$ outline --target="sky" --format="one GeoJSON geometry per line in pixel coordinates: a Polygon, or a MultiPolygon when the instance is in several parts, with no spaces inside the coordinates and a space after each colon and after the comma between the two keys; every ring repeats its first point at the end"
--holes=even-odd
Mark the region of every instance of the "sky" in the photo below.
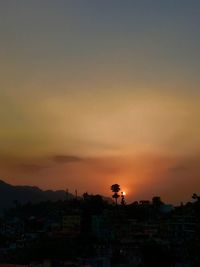
{"type": "Polygon", "coordinates": [[[68,189],[72,193],[77,189],[79,194],[86,192],[111,196],[110,186],[114,183],[120,184],[123,191],[127,192],[128,202],[141,199],[150,199],[155,195],[161,196],[166,202],[175,203],[190,201],[193,193],[200,193],[200,118],[200,52],[200,2],[196,0],[109,0],[47,0],[21,0],[17,1],[1,0],[0,5],[0,179],[13,184],[35,185],[45,189],[68,189]]]}

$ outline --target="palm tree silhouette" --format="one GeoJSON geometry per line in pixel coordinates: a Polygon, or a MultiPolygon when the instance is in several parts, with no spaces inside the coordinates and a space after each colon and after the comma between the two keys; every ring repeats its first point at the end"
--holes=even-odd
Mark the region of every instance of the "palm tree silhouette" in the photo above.
{"type": "Polygon", "coordinates": [[[111,190],[114,194],[113,193],[112,198],[116,199],[115,200],[115,203],[117,207],[117,201],[120,196],[118,193],[120,190],[120,185],[118,184],[114,184],[111,186],[111,190]]]}

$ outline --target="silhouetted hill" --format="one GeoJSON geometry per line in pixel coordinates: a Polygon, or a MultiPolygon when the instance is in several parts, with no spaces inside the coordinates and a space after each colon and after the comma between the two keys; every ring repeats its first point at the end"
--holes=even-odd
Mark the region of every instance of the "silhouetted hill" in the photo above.
{"type": "MultiPolygon", "coordinates": [[[[35,203],[43,201],[53,201],[62,200],[66,199],[66,192],[63,190],[54,191],[52,190],[48,190],[44,191],[37,187],[33,186],[14,186],[7,183],[1,180],[0,181],[0,213],[1,211],[2,213],[3,209],[11,208],[17,200],[17,202],[23,204],[28,203],[26,202],[31,202],[35,203]]],[[[69,194],[69,198],[74,196],[71,194],[69,194]]]]}

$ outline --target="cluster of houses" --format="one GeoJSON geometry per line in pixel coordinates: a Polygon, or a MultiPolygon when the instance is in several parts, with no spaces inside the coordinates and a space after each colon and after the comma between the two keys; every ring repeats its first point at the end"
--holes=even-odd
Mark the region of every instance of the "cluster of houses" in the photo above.
{"type": "MultiPolygon", "coordinates": [[[[51,207],[45,214],[31,214],[31,208],[27,217],[26,213],[13,211],[0,219],[0,267],[28,266],[37,267],[64,266],[68,267],[72,266],[89,267],[121,267],[164,266],[186,267],[199,266],[193,264],[190,259],[194,256],[190,250],[194,246],[199,233],[199,220],[195,210],[198,205],[191,204],[174,208],[175,207],[163,204],[155,207],[152,203],[142,202],[121,206],[117,206],[103,203],[99,210],[99,204],[95,210],[95,205],[86,205],[78,200],[72,202],[64,200],[63,204],[69,207],[64,210],[60,208],[53,211],[51,207]],[[35,256],[25,257],[26,252],[32,252],[35,256]],[[37,247],[40,249],[40,256],[34,254],[37,247]]],[[[198,263],[198,256],[196,260],[198,263]]]]}

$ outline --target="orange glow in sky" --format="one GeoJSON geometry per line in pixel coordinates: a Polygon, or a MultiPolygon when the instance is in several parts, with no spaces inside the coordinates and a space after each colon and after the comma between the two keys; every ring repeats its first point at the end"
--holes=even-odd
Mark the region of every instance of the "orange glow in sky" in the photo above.
{"type": "Polygon", "coordinates": [[[82,1],[23,1],[0,1],[1,42],[0,47],[0,175],[1,179],[14,184],[22,184],[35,185],[45,189],[68,189],[72,192],[77,189],[79,195],[88,192],[111,196],[110,186],[117,182],[127,194],[126,198],[129,202],[140,199],[151,199],[154,194],[160,196],[166,201],[176,203],[190,200],[191,196],[200,185],[200,128],[199,124],[200,112],[200,81],[199,77],[200,61],[199,51],[200,43],[199,27],[200,21],[200,4],[197,0],[192,3],[174,4],[170,1],[153,1],[149,9],[149,1],[86,1],[83,5],[82,1]]]}

